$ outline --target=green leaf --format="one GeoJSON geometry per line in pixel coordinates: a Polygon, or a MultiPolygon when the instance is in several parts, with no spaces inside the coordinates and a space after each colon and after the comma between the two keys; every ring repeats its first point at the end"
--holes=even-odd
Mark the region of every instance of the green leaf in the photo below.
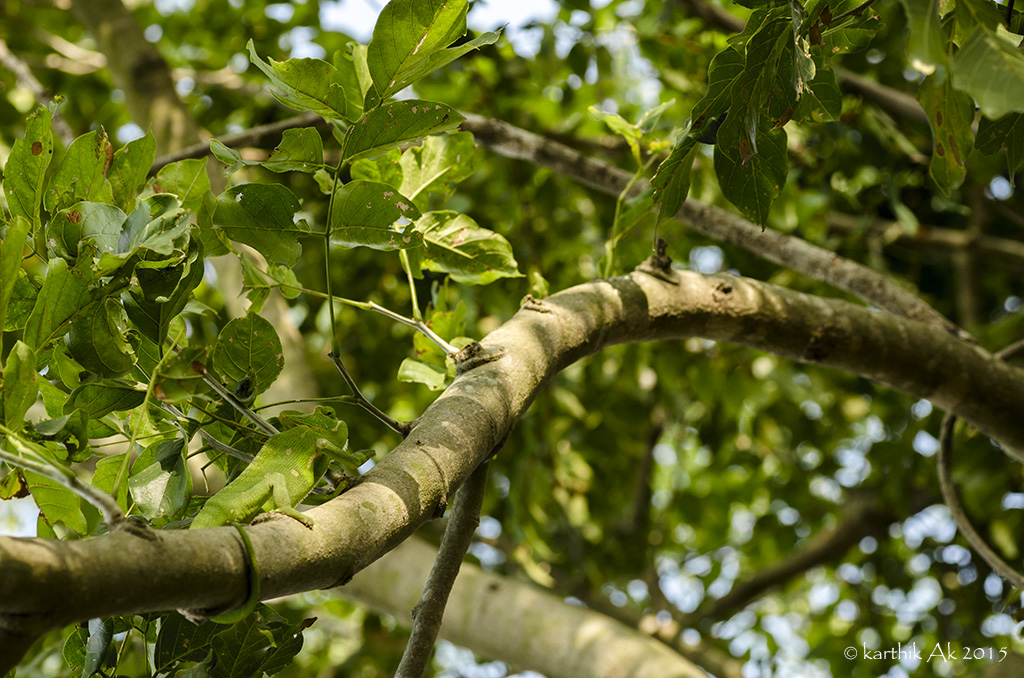
{"type": "Polygon", "coordinates": [[[690,187],[693,159],[698,146],[697,139],[686,133],[679,135],[671,152],[658,168],[651,182],[654,191],[653,198],[656,204],[660,204],[660,218],[672,218],[685,201],[690,187]]]}
{"type": "Polygon", "coordinates": [[[191,211],[197,211],[201,205],[205,195],[210,192],[211,188],[206,169],[207,158],[203,157],[198,159],[187,159],[168,164],[160,169],[155,180],[156,184],[162,192],[176,195],[184,208],[191,211]]]}
{"type": "Polygon", "coordinates": [[[986,117],[996,119],[1010,113],[1024,111],[1024,55],[1015,45],[1009,34],[1001,27],[995,32],[980,25],[953,60],[952,71],[955,86],[968,92],[975,100],[986,117]]]}
{"type": "Polygon", "coordinates": [[[476,154],[476,146],[472,134],[464,131],[450,134],[427,137],[421,147],[410,148],[402,153],[400,163],[402,172],[401,193],[410,196],[418,208],[422,211],[429,209],[429,193],[437,194],[444,201],[454,192],[454,186],[472,175],[479,167],[476,154]]]}
{"type": "Polygon", "coordinates": [[[61,333],[62,326],[91,301],[92,297],[89,291],[93,278],[91,271],[91,257],[82,257],[73,269],[69,269],[68,264],[64,259],[57,258],[50,261],[48,270],[25,329],[23,339],[32,349],[40,349],[61,333]]]}
{"type": "Polygon", "coordinates": [[[918,91],[918,99],[928,116],[933,138],[933,150],[929,168],[930,175],[943,193],[948,196],[963,183],[966,176],[965,160],[973,148],[974,138],[972,127],[974,116],[974,105],[969,96],[954,88],[950,78],[944,78],[942,84],[937,84],[934,74],[925,79],[918,91]]]}
{"type": "Polygon", "coordinates": [[[731,114],[720,129],[714,156],[714,165],[723,194],[749,219],[763,226],[766,222],[771,205],[778,196],[786,179],[788,163],[785,131],[768,129],[764,124],[757,133],[758,146],[755,152],[748,137],[742,120],[735,120],[731,114]]]}
{"type": "Polygon", "coordinates": [[[226,380],[230,391],[245,379],[251,380],[251,391],[257,395],[265,391],[281,373],[284,362],[282,345],[272,324],[254,312],[229,321],[218,335],[213,357],[213,364],[222,379],[226,380]]]}
{"type": "Polygon", "coordinates": [[[84,368],[103,377],[117,377],[126,374],[135,364],[135,337],[128,327],[128,320],[125,310],[118,300],[109,297],[102,300],[100,304],[89,312],[80,314],[72,321],[70,331],[66,339],[69,352],[84,368]]]}
{"type": "Polygon", "coordinates": [[[978,26],[983,26],[994,32],[1004,19],[1003,14],[997,5],[986,0],[957,0],[955,7],[954,40],[958,46],[962,46],[967,39],[974,33],[978,26]]]}
{"type": "Polygon", "coordinates": [[[403,217],[411,223],[422,215],[411,201],[388,184],[365,181],[353,181],[342,186],[337,192],[331,216],[330,239],[332,243],[348,247],[365,246],[381,250],[391,250],[422,246],[423,236],[410,227],[398,232],[391,227],[403,217]]]}
{"type": "Polygon", "coordinates": [[[80,497],[69,489],[57,482],[31,472],[25,471],[24,475],[28,483],[30,490],[46,524],[52,527],[58,524],[63,524],[69,529],[81,535],[87,534],[88,528],[87,522],[82,510],[80,497]]]}
{"type": "Polygon", "coordinates": [[[184,504],[191,491],[191,484],[183,454],[185,440],[181,438],[160,442],[147,448],[132,467],[128,483],[132,498],[135,504],[146,518],[152,521],[174,515],[184,504]]]}
{"type": "Polygon", "coordinates": [[[732,100],[732,86],[743,72],[745,61],[743,55],[734,48],[728,48],[718,53],[713,59],[708,70],[708,88],[704,96],[694,107],[691,113],[691,120],[688,131],[698,137],[710,121],[728,110],[732,100]]]}
{"type": "Polygon", "coordinates": [[[437,366],[424,363],[407,357],[401,364],[398,373],[399,381],[425,384],[431,391],[443,390],[446,386],[447,375],[446,370],[437,366]]]}
{"type": "Polygon", "coordinates": [[[343,155],[350,162],[361,157],[380,153],[396,146],[429,135],[456,129],[466,118],[449,106],[440,103],[418,100],[404,100],[389,103],[368,113],[357,123],[350,128],[343,155]]]}
{"type": "Polygon", "coordinates": [[[605,111],[594,105],[588,106],[588,112],[596,119],[604,123],[615,133],[625,140],[635,155],[639,153],[639,146],[638,142],[642,135],[639,129],[616,113],[610,113],[605,111]]]}
{"type": "Polygon", "coordinates": [[[447,273],[458,282],[483,285],[503,277],[520,277],[510,243],[501,235],[481,227],[468,216],[452,211],[434,211],[425,214],[415,222],[415,229],[423,235],[425,248],[423,265],[429,270],[447,273]]]}
{"type": "Polygon", "coordinates": [[[824,43],[824,53],[833,57],[841,54],[854,53],[863,49],[870,45],[875,35],[882,26],[880,15],[870,11],[866,11],[857,16],[850,22],[842,22],[838,27],[821,30],[822,39],[824,43]]]}
{"type": "MultiPolygon", "coordinates": [[[[353,180],[363,180],[388,184],[400,190],[403,182],[403,174],[401,162],[403,154],[399,148],[393,148],[383,154],[372,158],[362,158],[351,164],[351,176],[353,180]]],[[[462,133],[455,133],[447,136],[454,136],[462,133]]],[[[435,137],[428,137],[426,141],[435,137]]],[[[440,136],[436,138],[447,138],[440,136]]],[[[332,189],[328,188],[327,193],[332,189]]]]}
{"type": "Polygon", "coordinates": [[[211,678],[244,678],[277,672],[291,662],[302,646],[301,630],[307,625],[305,621],[295,625],[287,624],[266,605],[259,604],[253,613],[214,636],[211,644],[216,660],[209,674],[211,678]]]}
{"type": "Polygon", "coordinates": [[[27,239],[31,232],[31,222],[23,216],[19,215],[14,217],[10,223],[0,225],[0,331],[7,330],[7,318],[8,308],[18,282],[25,275],[21,266],[24,253],[28,244],[27,239]]]}
{"type": "Polygon", "coordinates": [[[162,619],[154,650],[154,672],[158,674],[167,672],[181,661],[201,661],[209,651],[208,644],[215,633],[223,629],[223,626],[210,622],[197,625],[188,621],[178,613],[171,613],[162,619]]]}
{"type": "Polygon", "coordinates": [[[269,262],[291,266],[295,264],[301,252],[301,245],[297,240],[310,232],[305,220],[295,221],[294,216],[301,207],[299,201],[290,190],[280,184],[267,184],[249,183],[230,188],[217,198],[213,219],[214,226],[222,230],[232,240],[250,245],[260,252],[269,262]]]}
{"type": "Polygon", "coordinates": [[[88,240],[94,244],[96,248],[89,248],[91,254],[93,250],[101,253],[117,253],[119,238],[128,216],[117,207],[109,204],[92,202],[78,202],[56,214],[47,227],[47,243],[52,255],[73,261],[77,259],[80,242],[88,240]]]}
{"type": "Polygon", "coordinates": [[[141,390],[131,382],[116,380],[105,380],[80,386],[72,392],[63,406],[63,413],[69,413],[80,409],[85,411],[91,419],[99,419],[112,412],[119,411],[128,411],[143,403],[145,396],[145,390],[141,390]]]}
{"type": "Polygon", "coordinates": [[[113,150],[104,132],[92,131],[79,137],[73,141],[50,180],[44,199],[44,204],[50,214],[84,200],[91,200],[97,202],[109,202],[112,197],[112,188],[104,176],[107,165],[112,159],[113,150]]]}
{"type": "Polygon", "coordinates": [[[118,483],[118,479],[121,474],[121,468],[127,464],[129,454],[127,452],[103,457],[96,462],[96,470],[90,483],[95,487],[115,497],[118,504],[123,510],[127,511],[128,505],[127,499],[128,495],[126,482],[118,483]]]}
{"type": "Polygon", "coordinates": [[[145,185],[149,171],[155,159],[156,140],[150,131],[145,136],[131,141],[114,153],[112,162],[106,176],[111,185],[113,203],[127,213],[133,212],[136,195],[141,187],[145,185]]]}
{"type": "Polygon", "coordinates": [[[289,129],[284,131],[281,143],[274,150],[267,159],[260,164],[269,170],[276,172],[296,171],[308,173],[312,173],[324,167],[322,140],[319,132],[314,128],[289,129]]]}
{"type": "Polygon", "coordinates": [[[345,81],[350,79],[339,73],[335,66],[323,60],[311,58],[293,58],[279,63],[270,58],[268,64],[257,55],[252,39],[247,44],[251,60],[271,81],[279,89],[273,93],[283,104],[297,110],[313,112],[325,118],[355,121],[362,111],[350,104],[345,89],[345,81]]]}
{"type": "Polygon", "coordinates": [[[813,79],[808,84],[800,99],[794,118],[799,120],[810,119],[816,122],[837,121],[842,111],[842,94],[839,88],[835,71],[831,68],[826,66],[818,68],[813,79]]]}
{"type": "Polygon", "coordinates": [[[21,216],[30,221],[37,232],[40,226],[40,207],[46,182],[45,171],[53,156],[53,138],[50,125],[52,117],[50,111],[44,107],[40,107],[28,117],[25,137],[14,142],[3,173],[3,185],[9,209],[13,217],[21,216]]]}
{"type": "Polygon", "coordinates": [[[1005,147],[1007,153],[1008,173],[1012,183],[1015,173],[1024,167],[1024,114],[1018,113],[1012,113],[993,121],[984,117],[980,119],[975,145],[978,150],[986,154],[992,154],[1005,147]]]}
{"type": "Polygon", "coordinates": [[[907,47],[908,57],[913,68],[927,75],[932,74],[938,65],[945,65],[948,61],[946,49],[947,40],[942,28],[939,9],[940,0],[900,0],[905,9],[910,31],[907,47]]]}
{"type": "Polygon", "coordinates": [[[171,321],[180,314],[188,301],[191,293],[203,280],[204,266],[201,241],[192,239],[188,256],[184,262],[173,266],[160,268],[137,268],[135,272],[139,290],[131,290],[130,295],[124,301],[125,309],[134,326],[145,336],[159,345],[164,344],[171,321]]]}
{"type": "Polygon", "coordinates": [[[3,320],[3,331],[15,331],[25,329],[37,300],[39,290],[30,282],[28,274],[22,269],[18,269],[15,283],[7,303],[7,312],[3,320]]]}
{"type": "Polygon", "coordinates": [[[467,0],[393,0],[380,12],[366,55],[369,72],[374,86],[366,101],[369,108],[467,52],[484,44],[492,44],[499,34],[487,34],[454,49],[443,50],[466,33],[467,0]]]}
{"type": "Polygon", "coordinates": [[[35,402],[39,392],[35,353],[23,342],[17,341],[7,357],[2,372],[2,381],[0,381],[0,419],[9,428],[16,431],[24,425],[24,415],[35,402]]]}

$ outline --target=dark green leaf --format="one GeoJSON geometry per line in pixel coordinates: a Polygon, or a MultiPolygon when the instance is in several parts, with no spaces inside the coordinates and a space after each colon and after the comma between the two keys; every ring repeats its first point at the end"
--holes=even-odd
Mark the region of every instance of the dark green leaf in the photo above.
{"type": "Polygon", "coordinates": [[[191,293],[202,281],[204,270],[201,242],[192,240],[187,259],[178,265],[162,268],[139,268],[135,270],[140,290],[132,290],[130,296],[123,301],[129,318],[142,334],[160,346],[164,343],[170,323],[182,310],[188,301],[191,293]]]}
{"type": "Polygon", "coordinates": [[[135,364],[136,360],[133,337],[128,328],[128,320],[124,308],[118,300],[107,297],[89,312],[78,315],[72,322],[67,341],[68,351],[84,368],[103,377],[117,377],[126,374],[135,364]]]}
{"type": "MultiPolygon", "coordinates": [[[[394,148],[377,157],[359,159],[352,164],[351,175],[353,180],[363,180],[387,184],[397,189],[401,188],[403,180],[401,161],[403,153],[399,148],[394,148]]],[[[325,192],[330,193],[330,188],[325,192]]]]}
{"type": "Polygon", "coordinates": [[[733,121],[733,116],[729,116],[719,132],[714,158],[715,168],[723,194],[748,218],[763,226],[766,222],[770,207],[779,194],[786,178],[788,164],[786,140],[786,133],[782,130],[772,130],[762,126],[757,135],[757,152],[753,149],[742,121],[733,121]]]}
{"type": "Polygon", "coordinates": [[[1008,172],[1012,180],[1015,173],[1024,167],[1024,114],[1018,113],[1012,113],[993,121],[984,117],[980,120],[976,140],[976,148],[986,154],[992,154],[1003,148],[1007,151],[1008,172]]]}
{"type": "Polygon", "coordinates": [[[343,156],[350,162],[362,157],[381,153],[400,144],[411,142],[421,137],[455,129],[465,120],[464,116],[445,104],[419,100],[403,100],[390,103],[370,112],[350,129],[343,156]]]}
{"type": "Polygon", "coordinates": [[[78,202],[56,214],[47,227],[48,246],[54,256],[60,257],[73,261],[77,258],[80,243],[86,240],[90,241],[95,245],[94,249],[100,253],[117,253],[119,239],[127,217],[118,207],[108,204],[93,202],[78,202]]]}
{"type": "Polygon", "coordinates": [[[809,82],[805,91],[801,96],[794,118],[798,120],[810,119],[816,122],[821,122],[837,120],[842,112],[842,96],[834,70],[829,67],[822,67],[817,69],[814,78],[809,82]]]}
{"type": "Polygon", "coordinates": [[[690,187],[693,159],[698,143],[694,137],[684,133],[679,135],[675,145],[666,160],[662,162],[651,181],[654,191],[653,198],[655,202],[661,205],[661,218],[672,218],[685,201],[690,187]]]}
{"type": "Polygon", "coordinates": [[[293,193],[282,185],[249,183],[230,188],[217,198],[213,221],[214,226],[223,230],[230,239],[252,246],[270,262],[292,266],[298,258],[302,248],[297,239],[308,234],[309,228],[304,220],[295,221],[294,216],[300,209],[299,202],[293,193]]]}
{"type": "Polygon", "coordinates": [[[100,382],[83,385],[75,389],[70,395],[63,407],[64,413],[69,413],[77,409],[82,409],[93,419],[100,419],[110,412],[119,411],[125,411],[133,409],[142,403],[145,397],[145,390],[141,390],[131,383],[119,380],[105,380],[100,382]]]}
{"type": "Polygon", "coordinates": [[[49,262],[49,267],[26,327],[23,339],[33,349],[41,348],[61,333],[63,325],[92,300],[89,290],[93,279],[91,271],[91,257],[82,257],[73,269],[69,269],[68,264],[64,259],[54,259],[49,262]]]}
{"type": "Polygon", "coordinates": [[[198,625],[188,621],[176,613],[170,613],[162,620],[156,642],[154,657],[154,670],[159,674],[171,669],[180,661],[201,661],[209,651],[209,642],[214,634],[223,629],[223,626],[210,622],[198,625]]]}
{"type": "Polygon", "coordinates": [[[399,232],[391,227],[400,219],[407,219],[410,223],[421,216],[420,212],[412,202],[390,185],[365,181],[352,181],[339,188],[331,215],[330,242],[348,247],[365,246],[382,250],[403,249],[422,245],[422,236],[411,228],[406,228],[399,232]]]}
{"type": "Polygon", "coordinates": [[[254,313],[248,313],[245,317],[233,319],[219,333],[214,351],[213,364],[221,378],[227,381],[229,390],[233,390],[243,379],[251,379],[253,392],[258,395],[267,389],[280,374],[284,364],[282,346],[274,327],[265,319],[254,313]]]}
{"type": "Polygon", "coordinates": [[[907,51],[911,66],[926,75],[934,72],[937,66],[947,64],[946,45],[947,41],[941,23],[939,8],[940,0],[900,0],[905,9],[910,30],[910,35],[907,46],[907,51]]]}
{"type": "Polygon", "coordinates": [[[421,146],[408,149],[402,153],[400,164],[402,172],[401,194],[412,196],[413,201],[421,211],[429,208],[429,193],[437,194],[444,201],[454,192],[454,185],[466,179],[476,171],[479,165],[476,159],[476,146],[472,135],[466,131],[450,134],[427,137],[421,146]]]}
{"type": "Polygon", "coordinates": [[[315,128],[285,129],[281,142],[270,155],[268,159],[260,164],[269,170],[276,172],[296,171],[308,173],[312,173],[324,167],[322,140],[319,132],[315,128]]]}
{"type": "Polygon", "coordinates": [[[31,283],[27,274],[23,269],[18,269],[15,283],[7,304],[6,315],[3,320],[2,331],[13,331],[25,329],[36,302],[39,290],[31,283]]]}

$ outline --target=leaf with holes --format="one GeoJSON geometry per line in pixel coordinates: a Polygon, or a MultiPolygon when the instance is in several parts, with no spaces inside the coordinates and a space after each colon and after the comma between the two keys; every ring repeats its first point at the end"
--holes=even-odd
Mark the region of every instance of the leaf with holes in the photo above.
{"type": "Polygon", "coordinates": [[[300,210],[300,202],[290,190],[280,184],[267,184],[249,183],[230,188],[218,197],[212,217],[213,225],[221,230],[232,240],[249,245],[258,250],[270,263],[278,263],[290,266],[295,264],[301,252],[301,245],[297,240],[309,234],[309,228],[304,220],[295,221],[295,214],[300,210]]]}
{"type": "Polygon", "coordinates": [[[366,181],[352,181],[340,188],[336,195],[330,223],[330,239],[332,243],[348,247],[365,246],[380,250],[391,250],[418,247],[423,244],[423,236],[412,228],[412,222],[422,216],[418,208],[408,199],[388,184],[366,181]],[[400,231],[392,227],[402,218],[408,220],[408,226],[400,231]]]}
{"type": "Polygon", "coordinates": [[[378,154],[401,144],[410,142],[424,136],[456,129],[466,118],[446,104],[420,100],[404,100],[392,102],[372,111],[350,128],[345,145],[344,158],[349,162],[365,156],[378,154]]]}

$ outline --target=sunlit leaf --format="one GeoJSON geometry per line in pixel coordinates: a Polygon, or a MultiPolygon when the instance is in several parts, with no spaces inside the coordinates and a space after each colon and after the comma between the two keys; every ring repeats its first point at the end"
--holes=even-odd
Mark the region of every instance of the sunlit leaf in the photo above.
{"type": "Polygon", "coordinates": [[[448,273],[456,281],[469,284],[487,284],[503,277],[520,277],[510,243],[501,235],[481,227],[468,216],[452,211],[436,211],[424,214],[415,224],[415,229],[423,235],[425,248],[423,254],[425,267],[430,270],[448,273]]]}
{"type": "Polygon", "coordinates": [[[248,389],[251,393],[259,394],[266,390],[280,374],[284,366],[283,347],[272,324],[257,314],[248,312],[244,317],[230,320],[218,335],[213,357],[213,364],[220,377],[228,382],[229,388],[233,389],[245,380],[249,380],[248,389]]]}
{"type": "Polygon", "coordinates": [[[420,217],[420,211],[411,201],[388,184],[365,181],[353,181],[342,186],[336,195],[330,223],[330,242],[348,247],[365,246],[381,250],[403,249],[422,245],[422,235],[411,228],[411,222],[420,217]],[[392,227],[401,219],[407,220],[409,227],[396,230],[392,227]]]}
{"type": "Polygon", "coordinates": [[[449,106],[440,103],[418,100],[403,100],[389,103],[371,112],[350,128],[344,152],[345,157],[349,162],[365,156],[381,153],[400,144],[407,143],[428,135],[456,129],[466,118],[449,106]]]}

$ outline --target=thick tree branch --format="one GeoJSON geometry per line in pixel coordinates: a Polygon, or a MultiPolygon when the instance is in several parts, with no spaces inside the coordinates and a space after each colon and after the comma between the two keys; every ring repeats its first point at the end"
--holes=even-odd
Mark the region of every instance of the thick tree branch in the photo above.
{"type": "MultiPolygon", "coordinates": [[[[438,514],[448,497],[507,435],[548,378],[575,361],[616,344],[697,336],[742,344],[789,358],[856,373],[955,413],[1001,443],[1018,459],[1024,459],[1024,371],[934,328],[838,300],[820,298],[740,277],[669,270],[664,279],[642,272],[581,285],[529,305],[484,339],[470,365],[463,364],[454,383],[424,412],[408,436],[352,489],[308,513],[316,524],[312,530],[293,520],[272,520],[249,527],[266,599],[339,584],[411,535],[418,526],[438,514]]],[[[233,527],[189,531],[158,531],[153,540],[119,533],[72,543],[38,539],[0,539],[0,628],[13,623],[47,629],[90,617],[179,608],[210,608],[239,603],[245,598],[246,565],[241,559],[233,527]]]]}
{"type": "MultiPolygon", "coordinates": [[[[769,261],[784,266],[853,294],[868,303],[896,314],[940,327],[965,339],[970,339],[969,335],[916,296],[897,286],[887,277],[865,266],[793,236],[770,230],[764,231],[750,222],[723,209],[689,199],[675,216],[694,230],[710,238],[739,246],[769,261]]],[[[606,194],[618,196],[631,180],[632,174],[606,163],[586,156],[567,146],[501,121],[465,112],[466,119],[461,128],[473,133],[480,144],[507,158],[523,160],[540,167],[546,167],[606,194]]],[[[279,123],[257,127],[245,132],[223,138],[222,142],[229,146],[276,143],[284,129],[307,126],[327,129],[323,119],[311,114],[304,114],[279,123]]],[[[173,155],[157,158],[154,169],[183,158],[204,156],[210,152],[208,144],[200,144],[173,155]]],[[[647,188],[648,182],[642,180],[635,183],[629,195],[637,195],[647,188]]]]}
{"type": "MultiPolygon", "coordinates": [[[[455,643],[470,646],[481,655],[562,678],[703,678],[707,675],[681,656],[658,642],[625,625],[587,608],[567,604],[559,597],[530,585],[486,572],[471,564],[464,564],[452,591],[449,608],[459,613],[446,616],[441,628],[441,636],[455,643]],[[538,619],[538,610],[543,610],[543,622],[538,619]]],[[[338,590],[339,594],[361,603],[376,612],[390,614],[406,625],[410,624],[409,610],[416,600],[436,551],[420,539],[412,538],[356,576],[351,583],[338,590]]]]}

